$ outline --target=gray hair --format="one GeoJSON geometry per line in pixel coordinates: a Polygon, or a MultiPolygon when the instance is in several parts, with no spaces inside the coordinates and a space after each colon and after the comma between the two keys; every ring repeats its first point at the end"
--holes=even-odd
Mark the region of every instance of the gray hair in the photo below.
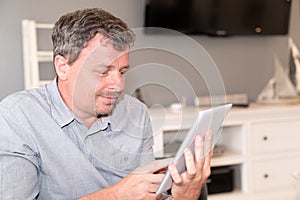
{"type": "Polygon", "coordinates": [[[132,45],[135,39],[135,35],[131,29],[120,19],[114,16],[108,12],[102,9],[98,8],[87,8],[89,9],[78,10],[61,16],[54,26],[52,34],[53,52],[53,56],[60,55],[68,59],[68,63],[71,64],[77,59],[82,50],[92,38],[94,38],[97,33],[101,34],[105,37],[110,39],[115,50],[119,51],[123,51],[132,45]]]}

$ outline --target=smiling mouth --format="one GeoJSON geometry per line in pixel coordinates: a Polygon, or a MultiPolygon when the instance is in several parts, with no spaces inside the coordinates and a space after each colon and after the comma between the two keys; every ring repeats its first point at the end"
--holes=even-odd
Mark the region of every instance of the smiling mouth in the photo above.
{"type": "Polygon", "coordinates": [[[111,96],[107,96],[101,95],[98,97],[102,97],[100,98],[104,99],[104,103],[108,105],[110,105],[116,103],[117,99],[118,101],[119,95],[117,96],[118,95],[111,96]]]}
{"type": "Polygon", "coordinates": [[[96,98],[100,98],[103,103],[109,105],[115,104],[119,98],[121,94],[121,92],[116,91],[114,92],[102,92],[98,93],[96,98]]]}
{"type": "Polygon", "coordinates": [[[116,96],[110,97],[112,96],[101,96],[104,98],[110,100],[117,100],[118,99],[118,95],[116,98],[116,96]]]}

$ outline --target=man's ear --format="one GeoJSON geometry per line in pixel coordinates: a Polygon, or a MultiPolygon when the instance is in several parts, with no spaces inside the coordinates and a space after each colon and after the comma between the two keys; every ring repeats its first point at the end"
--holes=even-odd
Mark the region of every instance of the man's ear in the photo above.
{"type": "Polygon", "coordinates": [[[64,57],[60,55],[56,55],[54,61],[55,69],[59,79],[64,80],[68,79],[67,78],[67,73],[70,67],[68,63],[68,60],[64,57]]]}

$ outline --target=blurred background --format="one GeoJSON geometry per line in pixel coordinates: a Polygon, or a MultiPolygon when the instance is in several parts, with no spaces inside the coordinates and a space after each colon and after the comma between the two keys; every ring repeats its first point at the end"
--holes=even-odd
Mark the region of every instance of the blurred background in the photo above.
{"type": "MultiPolygon", "coordinates": [[[[274,73],[274,54],[278,57],[283,66],[287,68],[289,64],[288,37],[292,37],[295,43],[300,45],[300,3],[296,0],[292,0],[288,25],[288,31],[286,34],[272,35],[236,35],[219,37],[205,34],[194,34],[189,36],[203,46],[217,66],[222,76],[227,94],[244,93],[248,95],[250,103],[255,101],[258,95],[274,73]]],[[[54,23],[62,14],[76,9],[90,7],[100,7],[108,11],[121,18],[133,28],[140,28],[144,26],[145,8],[146,2],[139,0],[67,0],[61,1],[57,0],[47,1],[27,0],[23,1],[15,0],[0,0],[0,100],[9,94],[24,89],[23,53],[22,50],[22,28],[21,21],[24,19],[31,19],[41,23],[54,23]]],[[[143,98],[146,104],[150,106],[157,103],[166,106],[177,101],[185,100],[187,104],[193,104],[195,96],[209,95],[203,80],[195,75],[193,67],[178,55],[173,55],[172,53],[149,49],[132,53],[131,61],[132,67],[147,63],[162,63],[173,68],[180,73],[182,73],[192,87],[194,91],[186,90],[184,86],[178,82],[173,82],[177,92],[176,96],[169,88],[153,84],[146,85],[140,88],[139,93],[143,98]]],[[[42,39],[39,45],[41,49],[51,48],[51,41],[48,33],[39,33],[42,39]]],[[[49,67],[45,67],[40,76],[54,76],[52,63],[48,63],[49,67]]],[[[139,78],[143,78],[143,76],[157,76],[157,70],[150,74],[138,74],[139,78]]],[[[134,82],[134,77],[131,76],[128,82],[134,82]]],[[[171,77],[166,74],[163,78],[167,79],[171,77]]],[[[156,34],[152,37],[161,37],[156,34]]],[[[278,23],[275,19],[273,23],[278,23]]],[[[203,59],[199,56],[200,61],[203,59]]],[[[165,35],[163,37],[169,37],[165,35]]]]}

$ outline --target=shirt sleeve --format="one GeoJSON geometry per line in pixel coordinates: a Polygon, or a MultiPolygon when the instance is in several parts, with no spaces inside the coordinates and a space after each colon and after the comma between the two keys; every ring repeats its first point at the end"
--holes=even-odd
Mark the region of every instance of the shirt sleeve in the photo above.
{"type": "Polygon", "coordinates": [[[149,113],[147,109],[145,112],[144,121],[144,128],[143,126],[144,132],[143,149],[142,154],[143,154],[140,165],[143,165],[148,163],[154,160],[153,146],[154,144],[153,133],[152,126],[149,113]]]}
{"type": "Polygon", "coordinates": [[[16,125],[9,118],[8,111],[0,107],[0,188],[0,196],[2,200],[15,200],[24,199],[29,200],[36,199],[38,195],[39,191],[38,186],[38,160],[36,155],[30,148],[22,139],[16,129],[17,129],[16,125]]]}

